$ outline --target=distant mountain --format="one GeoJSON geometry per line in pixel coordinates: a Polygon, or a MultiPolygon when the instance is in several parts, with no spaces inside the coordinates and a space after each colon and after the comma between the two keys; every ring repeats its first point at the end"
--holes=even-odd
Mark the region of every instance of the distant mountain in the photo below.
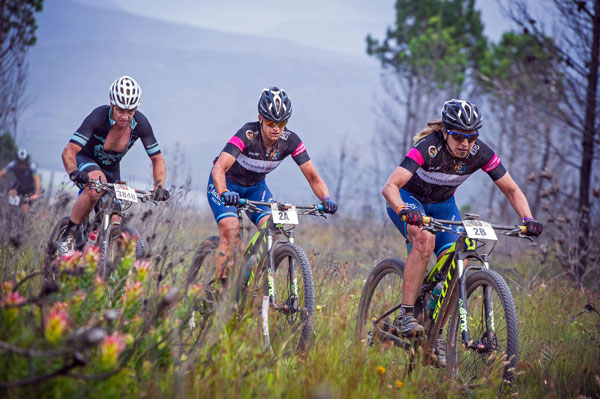
{"type": "MultiPolygon", "coordinates": [[[[348,140],[362,146],[369,139],[375,126],[375,118],[372,111],[379,86],[379,67],[374,61],[262,37],[227,33],[156,20],[119,11],[95,8],[64,0],[55,0],[45,4],[44,11],[38,15],[38,42],[30,54],[29,94],[30,104],[21,119],[18,143],[27,146],[40,166],[49,169],[62,169],[60,153],[72,134],[92,109],[107,102],[108,86],[118,75],[130,74],[142,85],[144,97],[140,110],[150,119],[172,173],[174,159],[186,159],[185,164],[177,166],[179,178],[191,170],[196,189],[205,186],[212,162],[230,136],[244,123],[257,118],[256,101],[263,87],[277,85],[286,89],[293,102],[294,113],[288,127],[299,134],[314,159],[323,158],[338,143],[348,140]]],[[[268,180],[276,194],[286,198],[307,198],[308,186],[290,158],[286,166],[273,172],[268,180]]],[[[137,180],[150,181],[150,164],[140,143],[123,159],[123,177],[135,175],[137,180]]]]}

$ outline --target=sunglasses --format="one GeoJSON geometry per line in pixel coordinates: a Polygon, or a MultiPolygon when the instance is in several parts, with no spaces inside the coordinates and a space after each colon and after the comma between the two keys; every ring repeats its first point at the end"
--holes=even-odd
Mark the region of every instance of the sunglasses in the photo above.
{"type": "Polygon", "coordinates": [[[274,121],[266,119],[264,119],[264,123],[269,127],[273,127],[277,125],[278,127],[282,129],[286,126],[288,121],[287,120],[279,122],[274,121]]]}
{"type": "Polygon", "coordinates": [[[469,142],[467,143],[472,143],[478,139],[479,133],[474,133],[468,134],[456,132],[450,130],[446,130],[451,136],[453,139],[460,143],[464,141],[465,139],[469,142]]]}

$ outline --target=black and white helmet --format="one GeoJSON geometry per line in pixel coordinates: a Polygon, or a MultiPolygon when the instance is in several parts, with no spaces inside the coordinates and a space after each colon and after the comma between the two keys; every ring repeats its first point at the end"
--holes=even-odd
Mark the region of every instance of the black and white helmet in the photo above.
{"type": "Polygon", "coordinates": [[[132,78],[128,76],[123,76],[116,79],[112,84],[109,90],[109,99],[111,104],[127,110],[136,108],[141,103],[142,93],[141,89],[137,82],[132,78]]]}
{"type": "Polygon", "coordinates": [[[262,92],[258,104],[258,111],[260,115],[269,120],[280,122],[287,120],[291,117],[292,109],[291,101],[284,90],[277,87],[272,87],[268,89],[266,87],[262,92]]]}
{"type": "Polygon", "coordinates": [[[445,102],[442,109],[442,121],[446,129],[477,130],[481,128],[483,119],[481,114],[479,112],[477,106],[465,100],[452,99],[445,102]]]}
{"type": "Polygon", "coordinates": [[[21,148],[23,149],[19,149],[17,153],[17,159],[20,161],[24,161],[28,159],[29,155],[27,151],[28,150],[21,148]]]}

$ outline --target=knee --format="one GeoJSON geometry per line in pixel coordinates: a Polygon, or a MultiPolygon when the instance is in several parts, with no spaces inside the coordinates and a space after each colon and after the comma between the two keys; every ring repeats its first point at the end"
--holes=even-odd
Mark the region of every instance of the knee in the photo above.
{"type": "Polygon", "coordinates": [[[232,222],[226,222],[219,226],[220,239],[221,243],[228,245],[236,242],[239,236],[240,229],[238,221],[233,222],[233,219],[231,218],[232,222]]]}
{"type": "Polygon", "coordinates": [[[427,232],[420,232],[415,235],[412,243],[413,247],[413,251],[415,251],[427,257],[431,256],[432,252],[434,251],[435,245],[435,236],[427,232]]]}

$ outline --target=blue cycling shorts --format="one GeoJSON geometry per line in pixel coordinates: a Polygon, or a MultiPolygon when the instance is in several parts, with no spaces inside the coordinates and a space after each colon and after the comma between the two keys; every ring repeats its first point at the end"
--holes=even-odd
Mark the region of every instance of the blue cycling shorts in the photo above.
{"type": "MultiPolygon", "coordinates": [[[[419,209],[424,216],[429,216],[440,219],[451,220],[462,220],[459,209],[457,207],[454,196],[445,201],[437,203],[423,204],[418,200],[409,192],[403,189],[399,189],[403,201],[409,209],[419,209]]],[[[437,257],[442,252],[450,247],[457,240],[458,235],[454,233],[444,231],[436,234],[435,245],[434,251],[437,257]]],[[[389,216],[402,235],[407,238],[407,227],[406,222],[403,222],[395,211],[387,204],[387,211],[389,216]]],[[[448,226],[446,226],[458,232],[462,231],[463,226],[448,226]]],[[[410,253],[411,246],[407,246],[410,253]]]]}
{"type": "MultiPolygon", "coordinates": [[[[266,184],[265,179],[256,184],[251,186],[245,187],[234,183],[230,179],[226,178],[227,189],[231,191],[235,191],[239,193],[241,198],[257,201],[271,201],[274,197],[266,184]]],[[[207,190],[208,201],[216,221],[218,223],[221,219],[229,217],[237,217],[237,209],[233,206],[226,207],[221,200],[213,183],[212,175],[209,175],[207,190]]],[[[255,225],[258,225],[259,220],[265,216],[270,215],[270,208],[266,206],[260,206],[259,208],[263,209],[267,212],[246,212],[248,216],[255,225]]]]}

